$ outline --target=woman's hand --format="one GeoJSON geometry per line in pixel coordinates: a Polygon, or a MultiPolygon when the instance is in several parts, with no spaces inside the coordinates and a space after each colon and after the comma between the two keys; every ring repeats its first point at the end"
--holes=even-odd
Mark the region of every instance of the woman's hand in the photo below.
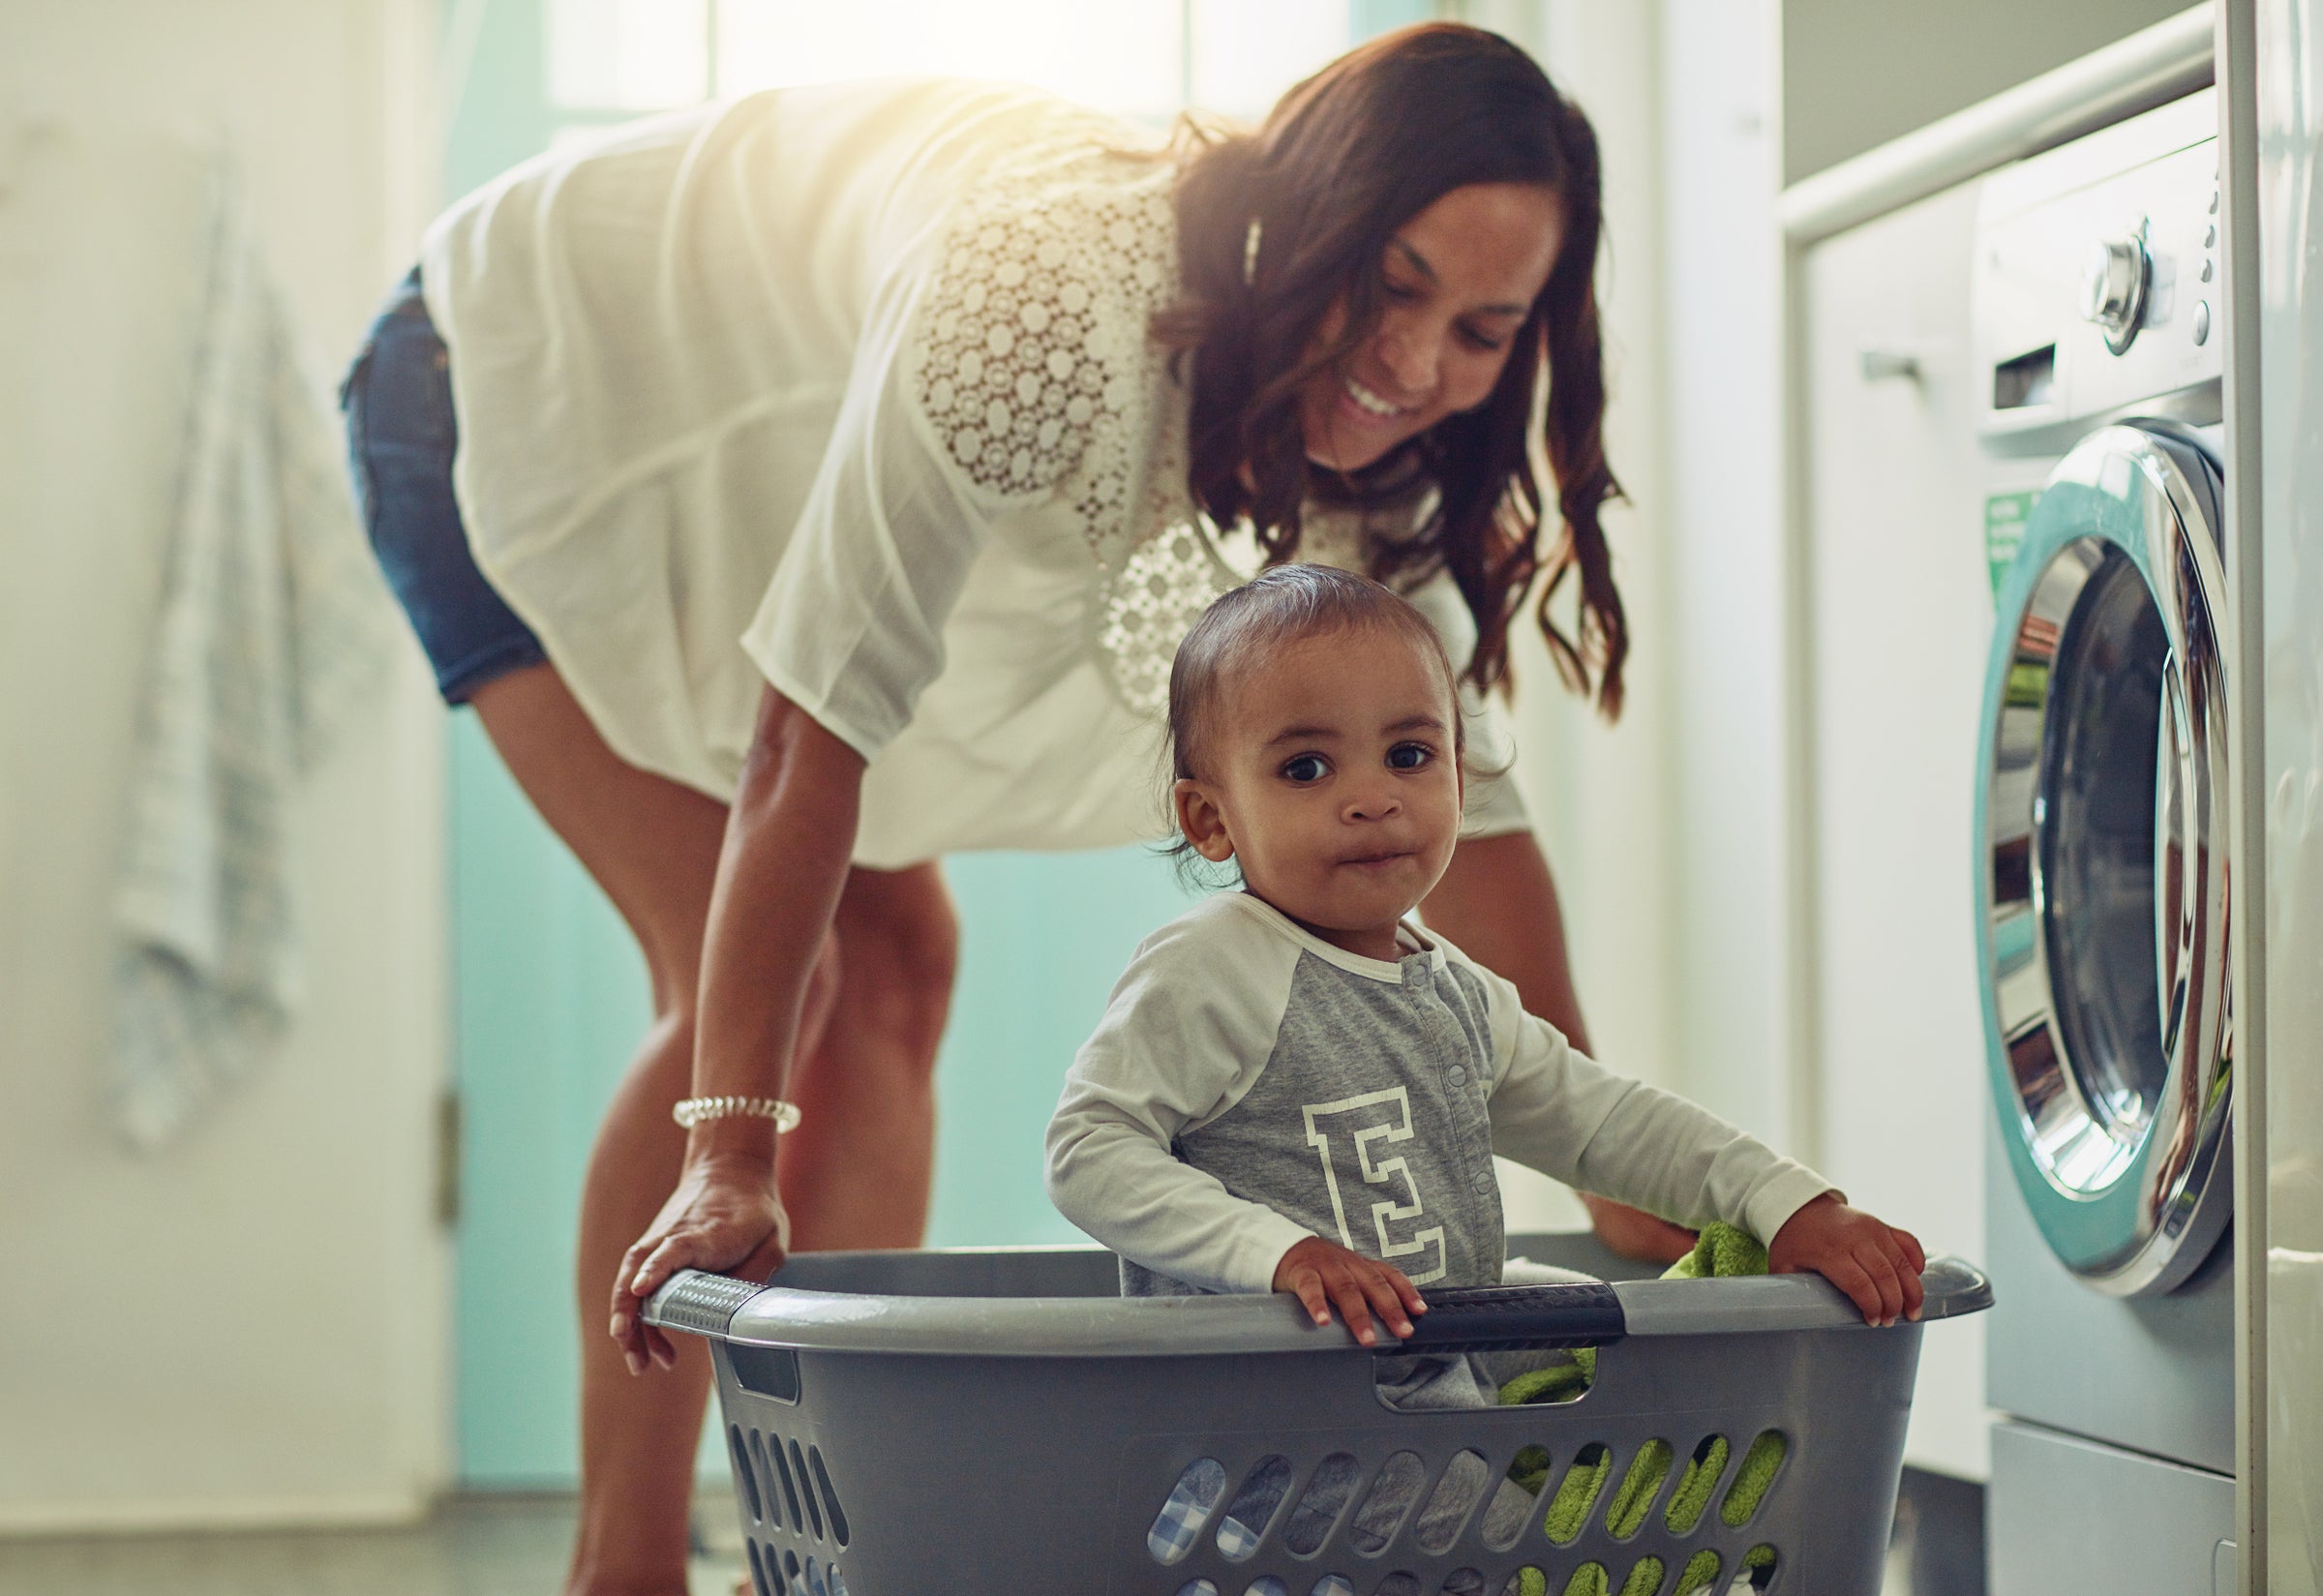
{"type": "Polygon", "coordinates": [[[1835,1193],[1825,1192],[1799,1208],[1782,1227],[1767,1250],[1770,1273],[1818,1272],[1851,1297],[1870,1325],[1892,1325],[1899,1316],[1918,1320],[1923,1297],[1921,1276],[1927,1259],[1916,1238],[1845,1204],[1835,1193]]]}
{"type": "Polygon", "coordinates": [[[632,1374],[644,1372],[649,1360],[666,1369],[675,1362],[675,1349],[665,1335],[642,1319],[643,1303],[672,1275],[686,1267],[762,1280],[781,1264],[787,1253],[789,1223],[776,1193],[771,1164],[763,1159],[710,1158],[688,1163],[678,1186],[646,1233],[623,1256],[613,1287],[611,1335],[620,1344],[632,1374]]]}
{"type": "Polygon", "coordinates": [[[1309,1236],[1288,1249],[1277,1265],[1272,1289],[1296,1295],[1318,1326],[1330,1323],[1333,1303],[1357,1341],[1368,1347],[1376,1343],[1373,1314],[1399,1339],[1407,1339],[1413,1332],[1411,1316],[1427,1312],[1427,1305],[1416,1287],[1401,1271],[1316,1236],[1309,1236]]]}
{"type": "MultiPolygon", "coordinates": [[[[864,758],[770,686],[762,695],[759,716],[728,822],[706,928],[693,1090],[697,1096],[777,1096],[782,1090],[793,1044],[804,1021],[813,971],[828,965],[828,940],[856,837],[864,758]]],[[[787,1255],[788,1223],[774,1187],[774,1126],[753,1115],[706,1120],[689,1129],[679,1182],[645,1234],[623,1256],[613,1286],[611,1331],[633,1372],[643,1372],[648,1359],[668,1368],[676,1354],[668,1339],[641,1319],[643,1301],[678,1269],[690,1267],[765,1279],[787,1255]]]]}

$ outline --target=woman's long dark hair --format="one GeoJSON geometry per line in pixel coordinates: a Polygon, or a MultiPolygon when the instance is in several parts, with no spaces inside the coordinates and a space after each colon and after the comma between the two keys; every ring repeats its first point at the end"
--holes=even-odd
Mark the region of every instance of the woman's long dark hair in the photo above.
{"type": "Polygon", "coordinates": [[[1454,23],[1410,26],[1368,42],[1289,91],[1253,135],[1191,125],[1177,196],[1184,298],[1155,318],[1156,337],[1191,357],[1190,485],[1196,503],[1221,527],[1250,520],[1270,561],[1296,557],[1302,505],[1312,495],[1360,498],[1409,489],[1416,466],[1441,494],[1435,524],[1407,545],[1380,544],[1372,574],[1389,580],[1415,563],[1442,561],[1461,590],[1480,631],[1469,676],[1488,689],[1508,678],[1508,628],[1537,575],[1546,574],[1535,614],[1561,676],[1612,718],[1619,714],[1628,634],[1598,511],[1620,492],[1604,458],[1602,344],[1593,279],[1603,230],[1598,150],[1591,126],[1522,49],[1495,35],[1454,23]],[[1313,374],[1343,362],[1375,328],[1383,303],[1381,260],[1396,230],[1451,190],[1481,183],[1541,184],[1559,196],[1564,228],[1560,250],[1487,403],[1443,420],[1385,461],[1346,477],[1310,467],[1302,436],[1298,392],[1313,374]],[[1572,636],[1557,626],[1550,608],[1567,574],[1578,570],[1581,593],[1572,636]],[[1561,530],[1543,552],[1546,487],[1532,462],[1544,446],[1561,530]],[[1542,359],[1551,373],[1544,437],[1530,434],[1542,359]],[[1314,346],[1327,314],[1343,303],[1344,328],[1330,347],[1314,346]],[[1253,220],[1261,227],[1253,273],[1246,282],[1246,248],[1253,220]]]}

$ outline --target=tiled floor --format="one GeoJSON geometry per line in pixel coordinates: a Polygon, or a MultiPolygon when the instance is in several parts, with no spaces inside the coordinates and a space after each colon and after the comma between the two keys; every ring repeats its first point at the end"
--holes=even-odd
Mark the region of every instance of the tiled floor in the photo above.
{"type": "MultiPolygon", "coordinates": [[[[557,1596],[568,1550],[574,1513],[569,1497],[492,1497],[456,1498],[423,1525],[393,1529],[256,1534],[222,1533],[15,1541],[0,1540],[0,1596],[557,1596]]],[[[692,1596],[731,1596],[739,1554],[713,1554],[696,1560],[691,1572],[692,1596]]]]}
{"type": "MultiPolygon", "coordinates": [[[[454,1499],[424,1525],[396,1529],[295,1533],[139,1536],[0,1542],[0,1596],[557,1596],[574,1517],[570,1498],[489,1496],[454,1499]]],[[[1981,1492],[1975,1488],[1909,1472],[1884,1596],[1982,1596],[1980,1562],[1981,1492]]],[[[740,1565],[738,1535],[730,1517],[710,1501],[697,1511],[702,1533],[715,1550],[694,1561],[690,1596],[731,1596],[740,1565]]]]}

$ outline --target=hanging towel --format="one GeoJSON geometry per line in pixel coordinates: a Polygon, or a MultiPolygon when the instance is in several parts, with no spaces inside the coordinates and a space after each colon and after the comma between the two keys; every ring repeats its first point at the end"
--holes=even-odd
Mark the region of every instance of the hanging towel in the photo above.
{"type": "Polygon", "coordinates": [[[300,774],[312,768],[390,658],[392,613],[360,533],[329,408],[300,370],[286,308],[263,265],[246,196],[223,149],[205,164],[214,216],[193,354],[195,378],[147,679],[116,914],[120,936],[111,1088],[114,1117],[131,1143],[151,1151],[170,1142],[208,1102],[257,1066],[300,1006],[302,983],[293,887],[293,804],[300,774]]]}

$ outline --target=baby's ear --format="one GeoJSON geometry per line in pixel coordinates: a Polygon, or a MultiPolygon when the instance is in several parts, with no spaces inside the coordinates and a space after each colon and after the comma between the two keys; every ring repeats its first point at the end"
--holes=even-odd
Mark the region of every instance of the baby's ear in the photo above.
{"type": "Polygon", "coordinates": [[[1179,779],[1172,788],[1173,809],[1179,829],[1197,854],[1214,863],[1222,863],[1233,857],[1235,849],[1226,828],[1222,811],[1203,783],[1193,779],[1179,779]]]}

